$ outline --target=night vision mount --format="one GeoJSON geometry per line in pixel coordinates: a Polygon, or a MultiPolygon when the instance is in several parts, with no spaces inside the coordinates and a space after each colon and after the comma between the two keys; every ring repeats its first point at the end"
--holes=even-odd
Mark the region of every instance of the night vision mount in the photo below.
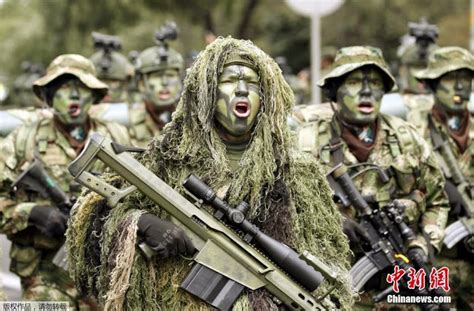
{"type": "Polygon", "coordinates": [[[168,41],[171,40],[176,40],[178,36],[179,30],[175,22],[173,21],[168,21],[155,32],[155,41],[158,46],[158,59],[162,62],[167,62],[169,54],[169,50],[168,41]]]}
{"type": "Polygon", "coordinates": [[[433,24],[429,24],[426,18],[422,17],[419,23],[410,22],[408,23],[409,31],[409,35],[416,39],[416,44],[419,46],[418,53],[420,59],[426,59],[429,45],[436,43],[439,35],[439,30],[437,26],[433,24]]]}
{"type": "Polygon", "coordinates": [[[119,37],[117,36],[108,35],[97,32],[92,32],[93,45],[96,50],[103,51],[103,56],[100,61],[99,65],[102,71],[107,71],[111,66],[112,62],[112,58],[111,53],[114,51],[119,51],[122,47],[122,43],[119,37]]]}

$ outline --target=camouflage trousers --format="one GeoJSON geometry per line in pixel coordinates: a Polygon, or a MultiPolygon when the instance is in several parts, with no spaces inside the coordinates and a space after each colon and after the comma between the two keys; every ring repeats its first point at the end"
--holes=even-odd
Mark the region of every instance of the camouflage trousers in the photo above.
{"type": "Polygon", "coordinates": [[[446,257],[438,257],[435,262],[437,267],[446,266],[449,268],[449,280],[450,290],[448,293],[452,300],[451,306],[457,310],[474,310],[474,262],[470,262],[465,260],[448,258],[446,257]]]}
{"type": "Polygon", "coordinates": [[[72,281],[64,270],[57,268],[50,268],[48,269],[43,269],[31,276],[21,278],[22,292],[22,300],[27,301],[57,301],[68,302],[69,306],[69,310],[101,310],[101,309],[94,299],[80,297],[80,296],[72,281]]]}

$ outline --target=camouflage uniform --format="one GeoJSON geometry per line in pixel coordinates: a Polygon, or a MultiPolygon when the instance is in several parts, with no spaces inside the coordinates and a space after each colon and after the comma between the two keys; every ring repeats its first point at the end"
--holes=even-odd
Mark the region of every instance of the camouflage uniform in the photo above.
{"type": "MultiPolygon", "coordinates": [[[[432,105],[426,109],[418,109],[414,111],[418,116],[408,120],[416,126],[422,136],[427,140],[431,147],[435,145],[431,136],[433,129],[429,125],[429,119],[433,120],[433,127],[440,133],[442,138],[449,146],[457,161],[458,166],[472,188],[474,184],[474,125],[470,114],[467,109],[464,114],[467,119],[467,140],[465,150],[461,150],[451,134],[447,124],[435,116],[437,108],[432,105]]],[[[452,295],[457,304],[457,308],[474,308],[474,283],[471,276],[474,272],[474,266],[472,261],[474,256],[464,248],[463,243],[459,242],[457,246],[450,249],[444,247],[437,261],[439,265],[447,265],[450,269],[452,295]]],[[[474,73],[474,57],[466,50],[456,47],[443,47],[434,52],[429,59],[428,67],[424,70],[417,73],[416,76],[419,80],[427,83],[427,85],[432,85],[432,81],[439,79],[444,75],[455,70],[466,69],[474,73]]],[[[439,152],[436,152],[440,165],[447,180],[451,180],[451,174],[445,161],[439,152]]],[[[455,215],[452,212],[448,220],[448,225],[457,220],[461,215],[455,215]]],[[[436,102],[435,96],[431,95],[431,103],[436,102]]],[[[453,212],[457,212],[453,205],[453,212]]],[[[474,203],[471,197],[471,204],[474,203]]]]}
{"type": "MultiPolygon", "coordinates": [[[[405,212],[408,222],[415,230],[417,237],[408,247],[421,247],[427,255],[430,247],[440,250],[448,209],[448,204],[443,192],[444,179],[434,156],[426,142],[418,135],[414,127],[396,117],[379,113],[377,117],[378,127],[371,150],[365,163],[378,165],[382,169],[389,172],[389,181],[385,183],[379,180],[378,173],[374,170],[363,171],[368,166],[359,166],[351,169],[351,175],[360,172],[353,180],[355,185],[367,201],[380,208],[386,205],[395,199],[400,199],[406,207],[405,212]],[[423,234],[428,235],[428,244],[423,234]]],[[[299,110],[297,118],[304,123],[299,130],[298,141],[301,150],[310,153],[317,158],[327,173],[337,162],[331,154],[331,139],[335,136],[341,135],[342,127],[338,117],[334,113],[333,103],[309,106],[299,110]]],[[[387,92],[394,84],[394,80],[388,70],[380,50],[369,47],[351,47],[339,50],[332,70],[320,82],[320,87],[327,88],[330,83],[338,83],[329,80],[340,78],[364,66],[378,67],[389,83],[385,88],[387,92]]],[[[347,141],[340,139],[343,157],[342,162],[348,167],[361,163],[349,148],[347,141]]],[[[341,208],[342,213],[349,218],[357,218],[358,212],[351,206],[347,208],[341,208]]]]}
{"type": "MultiPolygon", "coordinates": [[[[64,133],[56,127],[53,118],[43,117],[32,124],[18,128],[2,141],[0,145],[0,229],[12,242],[10,270],[18,275],[21,279],[23,291],[22,296],[24,300],[41,300],[68,301],[71,307],[82,308],[87,308],[88,304],[85,299],[79,300],[79,296],[74,284],[65,271],[52,264],[52,259],[64,240],[47,236],[29,223],[30,213],[34,207],[41,204],[54,205],[47,199],[42,198],[34,194],[19,192],[15,195],[11,195],[11,185],[19,175],[35,158],[39,158],[45,165],[45,169],[63,190],[71,196],[78,196],[81,190],[67,171],[68,164],[76,157],[77,153],[64,133]]],[[[106,94],[107,86],[95,78],[95,71],[92,64],[86,59],[78,55],[63,55],[56,58],[49,67],[46,75],[34,83],[34,92],[40,97],[43,90],[49,83],[65,74],[73,75],[89,88],[101,93],[101,97],[106,94]]],[[[129,144],[126,128],[114,123],[106,124],[91,120],[89,134],[96,131],[105,135],[109,135],[116,141],[122,144],[129,144]]]]}
{"type": "MultiPolygon", "coordinates": [[[[136,60],[136,72],[141,85],[141,90],[142,102],[129,103],[127,119],[130,138],[133,145],[143,147],[149,143],[154,136],[159,135],[165,124],[171,120],[171,115],[179,99],[179,95],[171,105],[164,107],[163,112],[159,115],[153,117],[149,109],[155,105],[147,94],[148,90],[146,81],[149,74],[168,69],[174,69],[178,71],[179,75],[182,75],[184,63],[182,56],[172,48],[167,49],[168,56],[165,61],[160,58],[160,47],[157,46],[146,49],[140,53],[136,60]]],[[[103,119],[108,106],[99,105],[91,109],[90,113],[93,118],[99,119],[103,119]]]]}

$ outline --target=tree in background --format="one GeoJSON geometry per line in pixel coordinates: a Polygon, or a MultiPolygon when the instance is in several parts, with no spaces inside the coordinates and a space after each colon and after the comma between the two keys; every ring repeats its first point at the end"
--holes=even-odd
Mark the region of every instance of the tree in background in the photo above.
{"type": "MultiPolygon", "coordinates": [[[[93,52],[91,31],[97,31],[117,35],[123,40],[125,53],[131,50],[141,50],[153,45],[153,32],[167,20],[175,20],[181,29],[180,39],[173,47],[184,53],[201,50],[205,46],[204,37],[207,31],[219,35],[250,39],[271,55],[282,55],[287,58],[290,66],[296,71],[309,66],[309,20],[292,12],[283,0],[247,0],[243,1],[223,0],[104,0],[100,1],[92,0],[4,0],[0,5],[0,39],[2,50],[0,54],[0,73],[8,75],[12,79],[21,72],[20,63],[26,59],[45,64],[61,53],[78,53],[89,57],[93,52]]],[[[469,20],[470,4],[469,0],[446,1],[440,0],[346,0],[343,6],[333,14],[322,19],[322,46],[329,45],[337,47],[366,44],[380,47],[389,61],[395,60],[400,37],[407,32],[407,21],[418,21],[421,16],[426,16],[429,22],[437,24],[440,29],[439,44],[467,47],[469,42],[469,20]]]]}

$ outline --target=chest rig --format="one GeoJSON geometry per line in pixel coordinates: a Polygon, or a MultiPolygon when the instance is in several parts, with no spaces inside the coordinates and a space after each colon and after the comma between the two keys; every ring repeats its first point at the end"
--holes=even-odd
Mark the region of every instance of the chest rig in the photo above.
{"type": "MultiPolygon", "coordinates": [[[[361,163],[357,163],[346,165],[351,173],[353,179],[374,170],[375,174],[367,175],[359,183],[360,187],[365,187],[366,183],[370,185],[372,194],[365,193],[363,196],[368,203],[378,205],[384,205],[399,196],[408,195],[413,189],[416,179],[419,175],[419,171],[414,160],[410,155],[415,145],[406,125],[396,119],[389,116],[383,116],[381,121],[389,125],[390,131],[384,130],[385,137],[383,143],[389,150],[391,162],[387,167],[382,167],[370,161],[361,163]]],[[[333,168],[344,162],[345,158],[343,148],[344,144],[339,133],[334,117],[329,126],[330,135],[329,143],[321,149],[324,152],[328,152],[329,161],[333,168]]]]}

